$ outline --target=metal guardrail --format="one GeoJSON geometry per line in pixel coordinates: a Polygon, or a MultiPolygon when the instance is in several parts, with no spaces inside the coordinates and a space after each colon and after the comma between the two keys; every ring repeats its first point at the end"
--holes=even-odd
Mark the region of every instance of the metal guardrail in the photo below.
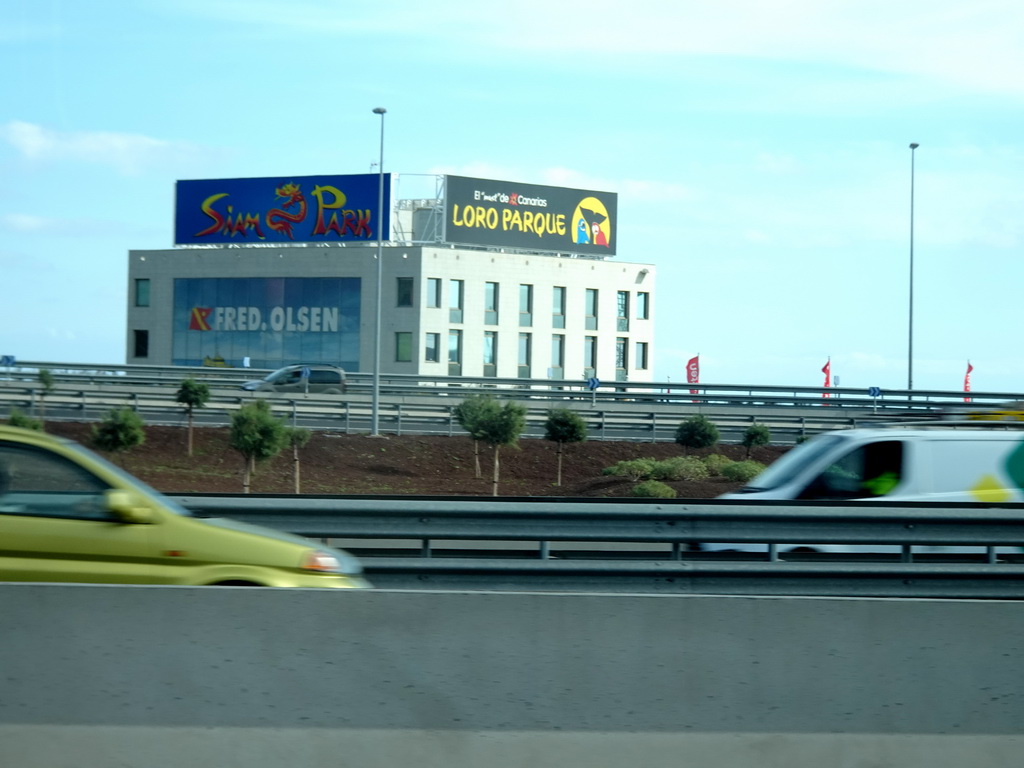
{"type": "MultiPolygon", "coordinates": [[[[699,413],[711,419],[721,431],[723,442],[738,442],[753,422],[769,427],[775,444],[790,444],[821,431],[895,419],[921,420],[986,413],[1008,413],[1006,405],[1024,397],[1014,393],[971,393],[971,403],[964,403],[963,393],[897,390],[872,399],[861,389],[728,385],[699,385],[696,394],[657,383],[618,382],[591,393],[575,381],[386,375],[382,378],[379,411],[380,430],[396,434],[463,434],[453,418],[453,409],[467,395],[485,393],[519,402],[529,410],[524,438],[543,437],[545,420],[551,407],[570,407],[586,419],[591,440],[672,441],[680,420],[699,413]]],[[[55,420],[98,420],[113,408],[132,407],[150,423],[179,425],[185,423],[185,411],[173,398],[183,379],[191,376],[209,383],[213,397],[195,416],[198,424],[224,426],[237,408],[257,397],[268,400],[277,415],[291,419],[296,426],[364,433],[371,428],[370,375],[351,373],[346,395],[266,395],[240,391],[240,382],[262,375],[264,370],[143,366],[91,366],[22,362],[16,367],[0,368],[0,416],[14,407],[55,420]],[[42,367],[54,373],[54,390],[45,392],[37,376],[42,367]]]]}
{"type": "Polygon", "coordinates": [[[172,497],[191,509],[329,541],[359,555],[376,586],[415,588],[520,589],[842,596],[1024,598],[1024,504],[923,504],[778,502],[602,500],[576,501],[551,498],[484,499],[464,498],[257,496],[242,497],[211,494],[185,494],[172,497]],[[879,552],[833,553],[784,551],[790,542],[879,546],[879,552]],[[766,545],[764,553],[694,551],[693,543],[754,542],[766,545]],[[935,545],[956,547],[960,551],[938,555],[922,553],[921,548],[935,545]]]}

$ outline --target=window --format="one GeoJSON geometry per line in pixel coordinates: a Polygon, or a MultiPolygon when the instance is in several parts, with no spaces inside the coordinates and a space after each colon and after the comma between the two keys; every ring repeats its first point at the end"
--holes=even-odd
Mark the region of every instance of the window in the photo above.
{"type": "Polygon", "coordinates": [[[584,340],[584,377],[589,378],[595,376],[597,359],[597,337],[593,336],[586,336],[584,340]]]}
{"type": "Polygon", "coordinates": [[[552,323],[552,328],[565,328],[566,302],[566,287],[555,287],[553,290],[552,323]]]}
{"type": "Polygon", "coordinates": [[[853,450],[829,466],[800,493],[799,499],[819,500],[869,498],[887,495],[898,486],[902,475],[903,443],[897,440],[870,443],[853,450]]]}
{"type": "Polygon", "coordinates": [[[395,332],[395,362],[412,362],[412,332],[395,332]]]}
{"type": "Polygon", "coordinates": [[[407,277],[399,277],[397,280],[397,299],[396,306],[401,307],[413,307],[413,278],[407,277]]]}
{"type": "Polygon", "coordinates": [[[585,302],[585,329],[590,330],[598,330],[597,316],[598,308],[598,293],[597,289],[586,289],[585,302]]]}
{"type": "MultiPolygon", "coordinates": [[[[462,364],[462,331],[458,330],[450,330],[448,338],[448,351],[449,375],[461,375],[462,364]]],[[[462,281],[452,281],[456,283],[462,281]]]]}
{"type": "Polygon", "coordinates": [[[518,358],[518,378],[530,378],[531,374],[531,358],[532,334],[528,333],[519,333],[518,358]]]}
{"type": "Polygon", "coordinates": [[[150,307],[150,279],[135,279],[135,307],[150,307]]]}
{"type": "Polygon", "coordinates": [[[560,379],[565,378],[564,366],[565,360],[565,336],[561,334],[555,334],[552,336],[551,357],[551,378],[560,379]]]}
{"type": "Polygon", "coordinates": [[[487,330],[484,334],[483,359],[483,375],[492,377],[497,375],[497,332],[487,330]]]}
{"type": "Polygon", "coordinates": [[[440,334],[429,332],[425,334],[424,355],[425,362],[440,362],[440,334]]]}
{"type": "Polygon", "coordinates": [[[522,284],[519,288],[519,325],[522,327],[532,327],[533,285],[522,284]]]}
{"type": "Polygon", "coordinates": [[[463,323],[463,297],[464,281],[454,279],[449,281],[449,321],[459,323],[463,323]]]}
{"type": "Polygon", "coordinates": [[[616,381],[623,381],[627,380],[628,356],[628,339],[624,338],[616,338],[616,381]]]}
{"type": "Polygon", "coordinates": [[[649,304],[650,294],[647,292],[637,292],[636,311],[636,318],[645,320],[649,319],[649,304]]]}
{"type": "Polygon", "coordinates": [[[74,518],[86,520],[110,520],[103,495],[109,485],[82,467],[61,456],[26,446],[0,442],[0,474],[5,480],[0,490],[0,514],[43,517],[74,518]]]}
{"type": "Polygon", "coordinates": [[[629,330],[629,291],[617,291],[617,331],[621,332],[625,332],[629,330]]]}
{"type": "Polygon", "coordinates": [[[499,316],[498,311],[499,284],[495,282],[485,282],[485,315],[484,322],[488,325],[497,325],[499,316]]]}
{"type": "Polygon", "coordinates": [[[438,278],[427,278],[427,285],[426,306],[429,308],[441,308],[441,289],[442,281],[438,278]]]}
{"type": "Polygon", "coordinates": [[[649,368],[648,351],[648,342],[637,342],[635,349],[635,365],[638,370],[645,370],[649,368]]]}
{"type": "Polygon", "coordinates": [[[134,352],[133,356],[139,358],[144,358],[148,357],[148,353],[149,337],[148,330],[133,330],[134,342],[134,352]]]}

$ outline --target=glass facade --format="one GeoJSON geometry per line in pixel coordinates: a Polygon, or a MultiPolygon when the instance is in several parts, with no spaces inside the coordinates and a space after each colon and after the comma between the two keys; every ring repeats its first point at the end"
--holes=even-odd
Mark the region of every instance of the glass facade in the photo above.
{"type": "Polygon", "coordinates": [[[360,278],[180,278],[174,280],[172,364],[185,366],[224,365],[240,367],[247,356],[252,367],[274,369],[297,363],[330,363],[351,371],[359,370],[360,312],[360,278]]]}

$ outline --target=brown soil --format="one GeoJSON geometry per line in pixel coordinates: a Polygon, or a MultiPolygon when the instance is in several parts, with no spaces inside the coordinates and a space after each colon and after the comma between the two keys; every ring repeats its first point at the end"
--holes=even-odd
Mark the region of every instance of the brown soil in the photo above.
{"type": "MultiPolygon", "coordinates": [[[[342,433],[316,432],[299,454],[300,491],[304,494],[437,495],[491,496],[492,490],[493,449],[480,445],[481,478],[475,478],[473,441],[467,437],[346,435],[342,433]]],[[[565,446],[561,486],[557,485],[557,446],[547,440],[522,440],[517,448],[500,449],[499,496],[629,497],[634,483],[624,478],[603,476],[601,471],[621,460],[647,457],[661,459],[682,455],[683,449],[675,443],[652,443],[590,441],[565,446]]],[[[187,456],[187,428],[146,426],[146,442],[122,455],[107,457],[158,490],[169,493],[243,493],[241,454],[228,447],[228,428],[195,428],[193,456],[187,456]]],[[[250,492],[273,494],[295,493],[294,462],[290,448],[268,462],[258,466],[250,492]]],[[[671,482],[679,498],[711,498],[740,486],[716,476],[702,482],[671,482]]],[[[90,445],[91,424],[47,422],[47,432],[90,445]]],[[[733,444],[690,452],[699,456],[717,452],[735,459],[745,459],[745,448],[733,444]]],[[[786,450],[778,446],[754,447],[749,458],[768,464],[786,450]]]]}

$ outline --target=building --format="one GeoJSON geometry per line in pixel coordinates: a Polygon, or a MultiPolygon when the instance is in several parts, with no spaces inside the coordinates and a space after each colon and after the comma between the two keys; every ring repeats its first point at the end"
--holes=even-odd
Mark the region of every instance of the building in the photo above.
{"type": "Polygon", "coordinates": [[[375,355],[377,253],[381,252],[381,373],[568,380],[596,377],[605,381],[652,381],[655,271],[651,265],[614,261],[615,201],[610,194],[445,176],[444,195],[435,200],[389,202],[384,217],[373,217],[375,206],[358,207],[358,182],[373,182],[364,193],[378,195],[377,175],[317,178],[288,182],[252,179],[204,182],[201,189],[178,189],[177,241],[183,248],[129,252],[128,364],[276,367],[300,362],[330,362],[352,371],[371,371],[375,355]],[[260,211],[241,194],[260,181],[292,204],[260,211]],[[206,231],[221,242],[195,244],[189,236],[206,231]],[[199,208],[204,215],[183,224],[183,212],[199,208]],[[310,234],[297,231],[308,215],[310,234]],[[511,193],[487,191],[502,186],[519,190],[511,193]],[[293,229],[275,241],[280,228],[293,229]],[[317,202],[307,207],[306,193],[317,202]]]}

